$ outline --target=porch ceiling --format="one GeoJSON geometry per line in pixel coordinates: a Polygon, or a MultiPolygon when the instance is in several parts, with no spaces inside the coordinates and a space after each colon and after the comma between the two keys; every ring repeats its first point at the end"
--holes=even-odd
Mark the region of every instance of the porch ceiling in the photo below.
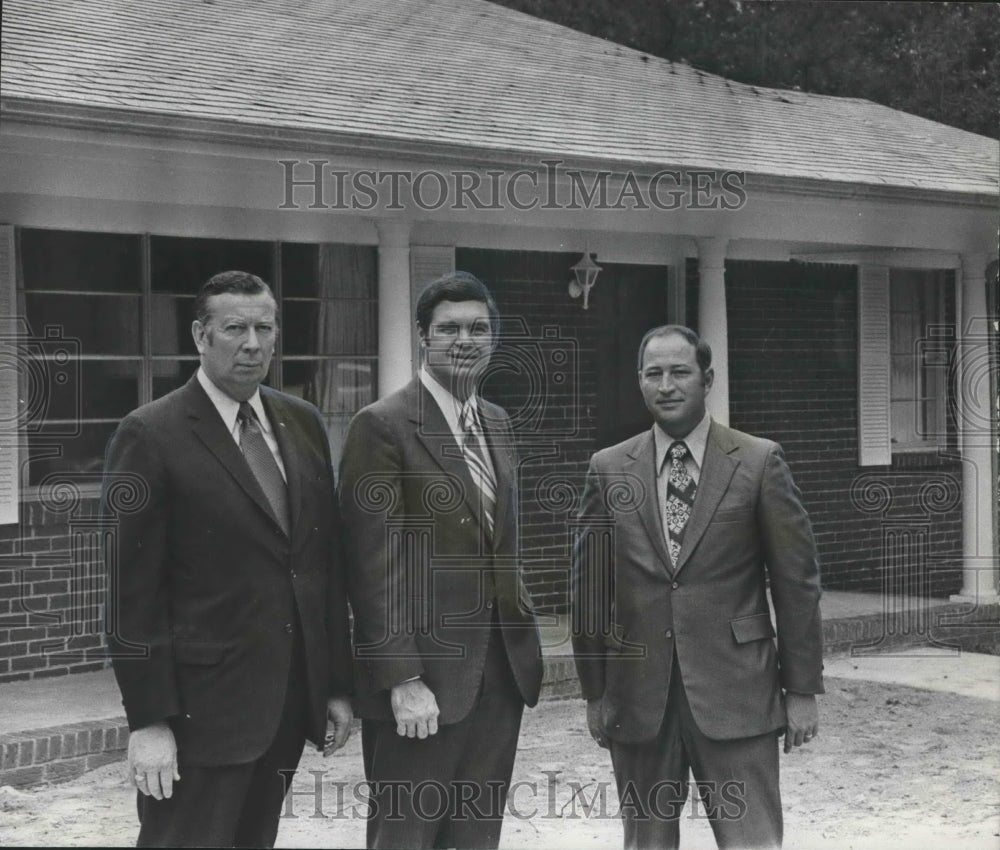
{"type": "Polygon", "coordinates": [[[748,86],[648,55],[479,0],[155,0],[8,0],[3,4],[2,91],[8,106],[21,100],[65,109],[78,107],[234,123],[256,133],[262,128],[327,134],[341,142],[354,138],[482,151],[484,158],[499,152],[571,160],[596,159],[633,167],[692,167],[736,170],[778,178],[997,196],[1000,149],[996,141],[865,101],[748,86]]]}

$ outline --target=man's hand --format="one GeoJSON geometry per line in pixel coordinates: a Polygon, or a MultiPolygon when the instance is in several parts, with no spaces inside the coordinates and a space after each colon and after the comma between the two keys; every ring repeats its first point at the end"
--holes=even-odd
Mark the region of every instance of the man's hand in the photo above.
{"type": "Polygon", "coordinates": [[[784,738],[784,753],[790,753],[792,749],[808,742],[818,734],[819,721],[817,705],[815,695],[808,695],[792,693],[785,693],[785,702],[787,721],[786,732],[784,738]]]}
{"type": "Polygon", "coordinates": [[[341,697],[327,699],[327,730],[323,750],[324,758],[343,747],[349,739],[353,717],[353,711],[349,699],[341,697]]]}
{"type": "Polygon", "coordinates": [[[423,739],[438,732],[437,718],[439,711],[435,695],[421,679],[416,679],[394,686],[391,691],[391,704],[397,724],[397,734],[411,738],[415,737],[423,739]]]}
{"type": "Polygon", "coordinates": [[[131,732],[129,737],[127,759],[129,775],[132,782],[141,793],[159,800],[168,799],[172,796],[173,783],[180,779],[177,767],[177,749],[173,732],[164,720],[131,732]]]}
{"type": "Polygon", "coordinates": [[[602,700],[599,698],[587,702],[587,720],[590,733],[596,743],[601,747],[607,749],[609,748],[609,743],[601,722],[601,704],[602,700]]]}

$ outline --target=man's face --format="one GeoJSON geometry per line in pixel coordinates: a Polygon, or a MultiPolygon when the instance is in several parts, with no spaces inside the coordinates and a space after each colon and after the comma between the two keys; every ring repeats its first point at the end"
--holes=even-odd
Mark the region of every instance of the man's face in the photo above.
{"type": "Polygon", "coordinates": [[[441,301],[433,310],[427,333],[419,334],[426,353],[426,368],[436,380],[458,398],[464,399],[473,392],[477,382],[488,364],[493,345],[492,329],[487,304],[479,301],[441,301]]]}
{"type": "Polygon", "coordinates": [[[647,407],[656,422],[673,439],[683,439],[705,416],[705,398],[712,384],[714,374],[711,367],[703,374],[696,360],[695,347],[677,333],[661,337],[655,337],[649,341],[643,355],[643,361],[640,373],[640,387],[647,407]]]}
{"type": "Polygon", "coordinates": [[[242,401],[249,399],[266,376],[274,349],[277,333],[275,302],[267,292],[254,294],[226,293],[211,296],[208,301],[210,316],[204,325],[196,320],[192,326],[192,333],[201,358],[201,365],[212,382],[235,400],[242,401]]]}

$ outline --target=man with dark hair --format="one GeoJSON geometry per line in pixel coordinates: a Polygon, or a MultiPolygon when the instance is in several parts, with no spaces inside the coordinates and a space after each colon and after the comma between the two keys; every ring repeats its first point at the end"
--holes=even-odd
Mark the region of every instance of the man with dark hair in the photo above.
{"type": "Polygon", "coordinates": [[[358,666],[356,711],[363,719],[364,772],[372,787],[367,846],[375,848],[493,848],[498,844],[523,708],[538,701],[542,670],[538,636],[532,606],[518,569],[516,465],[511,427],[506,412],[475,394],[495,346],[498,316],[490,291],[472,274],[457,271],[430,284],[420,296],[415,313],[423,361],[419,374],[404,388],[358,412],[347,434],[341,467],[340,498],[347,538],[349,592],[354,616],[358,666]]]}
{"type": "Polygon", "coordinates": [[[327,434],[320,413],[310,404],[260,385],[267,374],[277,335],[276,303],[269,287],[253,274],[233,270],[212,276],[198,295],[192,331],[201,366],[186,385],[126,416],[113,437],[107,454],[103,516],[114,536],[106,551],[110,618],[118,625],[110,644],[130,731],[127,763],[138,792],[140,846],[273,846],[285,790],[308,738],[331,752],[346,743],[351,724],[351,661],[338,514],[327,434]],[[123,505],[114,491],[121,486],[136,487],[134,504],[123,505]]]}
{"type": "Polygon", "coordinates": [[[639,386],[655,424],[653,429],[593,455],[582,502],[572,584],[573,639],[590,732],[598,745],[610,749],[621,805],[626,848],[676,848],[690,770],[720,847],[778,847],[782,838],[777,739],[784,732],[784,752],[811,740],[819,729],[815,695],[823,692],[819,567],[810,523],[779,445],[720,425],[706,414],[705,398],[712,385],[711,348],[688,328],[669,324],[647,332],[639,348],[639,386]],[[777,632],[777,646],[765,587],[769,580],[777,632]]]}

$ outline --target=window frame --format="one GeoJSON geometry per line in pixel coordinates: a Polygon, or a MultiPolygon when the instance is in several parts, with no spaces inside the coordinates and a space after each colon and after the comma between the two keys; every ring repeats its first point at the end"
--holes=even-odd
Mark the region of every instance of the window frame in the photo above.
{"type": "MultiPolygon", "coordinates": [[[[198,355],[192,341],[190,351],[175,355],[153,352],[154,299],[158,296],[189,299],[192,293],[153,289],[152,251],[154,238],[168,234],[113,231],[114,235],[138,239],[140,260],[138,288],[110,294],[139,299],[139,352],[135,355],[80,354],[77,363],[100,362],[122,362],[137,363],[137,408],[159,397],[154,393],[155,363],[198,363],[198,355]]],[[[71,290],[27,287],[22,266],[21,234],[25,231],[43,231],[89,235],[104,235],[112,232],[51,227],[13,227],[13,252],[16,259],[14,290],[18,311],[36,334],[42,332],[44,323],[28,316],[25,295],[33,293],[78,295],[86,298],[93,294],[88,290],[71,290]]],[[[378,334],[376,305],[375,348],[370,354],[338,355],[314,354],[284,355],[283,334],[279,331],[273,358],[265,384],[282,391],[285,361],[349,360],[370,362],[377,375],[378,365],[378,334]]],[[[275,295],[281,320],[284,288],[282,277],[282,247],[285,242],[318,246],[325,243],[291,240],[234,239],[223,237],[189,237],[193,239],[210,239],[223,242],[261,242],[270,246],[271,274],[267,279],[275,295]]],[[[23,503],[40,500],[42,489],[39,483],[51,474],[74,474],[71,469],[53,470],[33,484],[27,441],[27,431],[21,424],[17,439],[24,444],[19,471],[19,501],[23,503]]],[[[100,481],[80,483],[80,497],[95,498],[100,492],[100,481]]],[[[122,417],[101,416],[81,418],[78,425],[118,423],[122,417]]],[[[343,414],[321,411],[326,422],[343,414]]],[[[341,299],[327,297],[328,302],[341,299]]],[[[378,297],[376,280],[375,304],[378,297]]]]}

